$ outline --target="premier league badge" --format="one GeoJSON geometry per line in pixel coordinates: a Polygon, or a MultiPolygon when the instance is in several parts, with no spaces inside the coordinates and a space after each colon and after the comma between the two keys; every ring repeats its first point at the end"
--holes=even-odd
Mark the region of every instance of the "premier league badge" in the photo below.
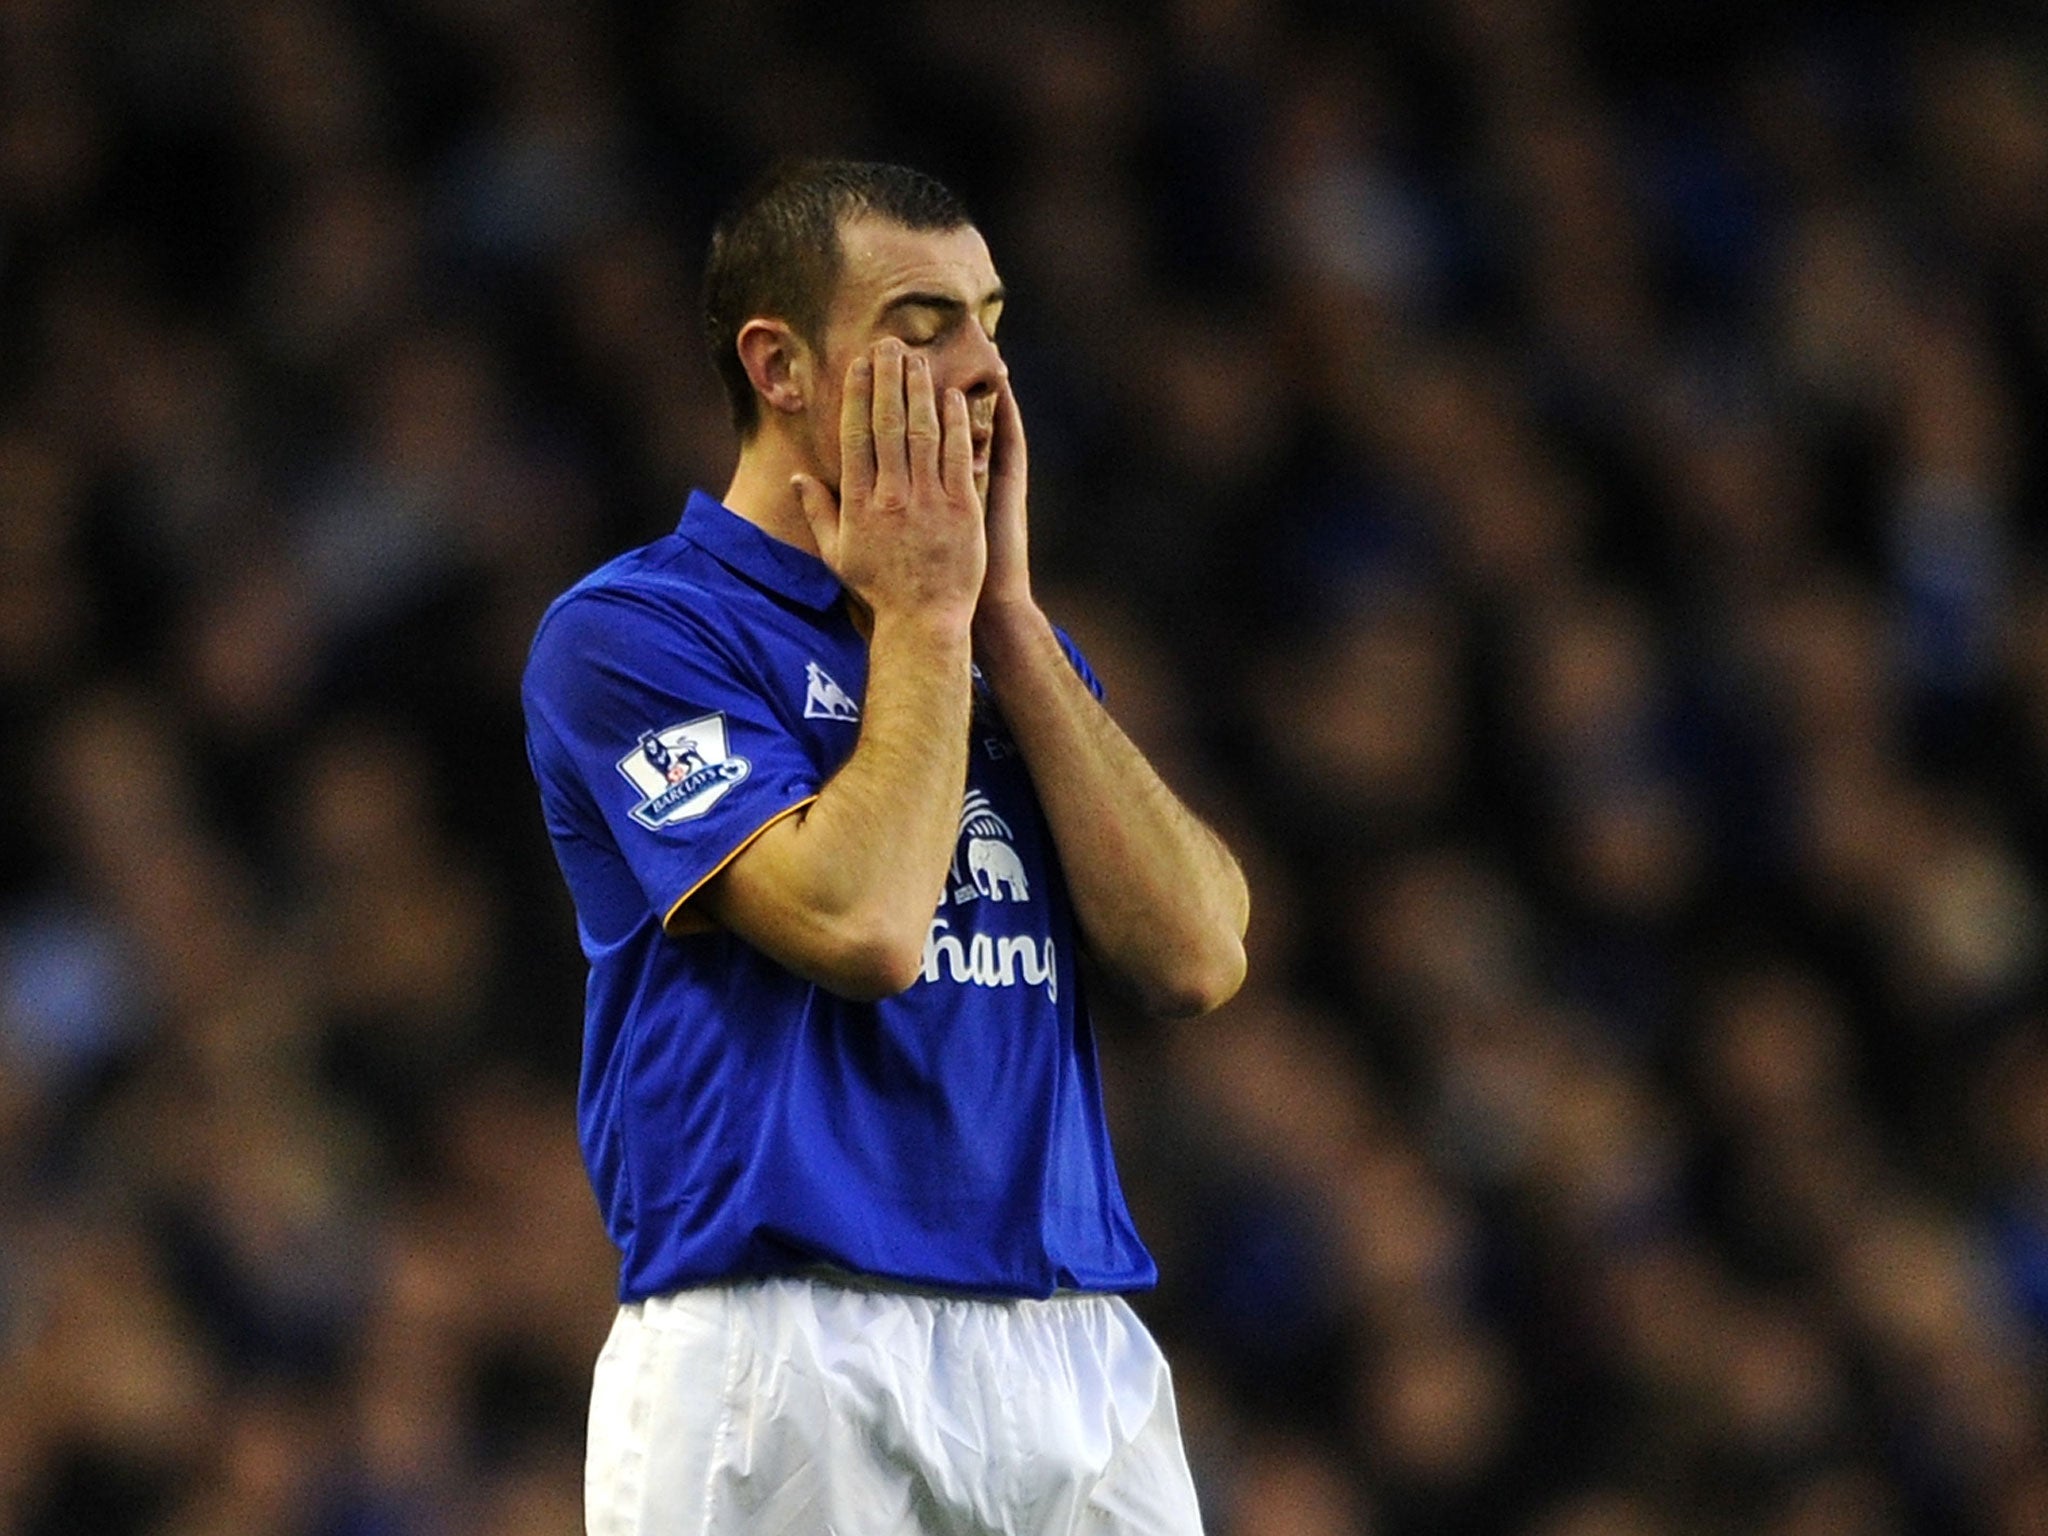
{"type": "Polygon", "coordinates": [[[720,712],[655,731],[642,731],[637,747],[618,762],[618,769],[644,798],[631,811],[637,822],[652,830],[702,816],[751,771],[749,760],[728,754],[725,716],[720,712]]]}

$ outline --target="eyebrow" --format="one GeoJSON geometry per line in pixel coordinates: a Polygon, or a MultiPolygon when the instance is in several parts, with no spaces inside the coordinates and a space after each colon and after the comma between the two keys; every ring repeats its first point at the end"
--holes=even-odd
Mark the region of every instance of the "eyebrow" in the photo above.
{"type": "MultiPolygon", "coordinates": [[[[894,298],[883,307],[882,316],[886,317],[906,308],[923,308],[935,310],[950,316],[967,313],[968,303],[953,295],[933,292],[914,291],[894,298]]],[[[978,311],[1004,304],[1007,296],[1004,288],[998,286],[982,298],[975,307],[978,311]]]]}

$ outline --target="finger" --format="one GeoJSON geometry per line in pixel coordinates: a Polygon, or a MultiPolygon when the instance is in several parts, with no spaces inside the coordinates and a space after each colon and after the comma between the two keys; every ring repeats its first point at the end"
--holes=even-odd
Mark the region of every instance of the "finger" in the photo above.
{"type": "Polygon", "coordinates": [[[943,463],[941,467],[941,483],[949,500],[969,501],[973,500],[973,446],[969,410],[964,393],[955,387],[946,391],[943,409],[943,463]]]}
{"type": "Polygon", "coordinates": [[[872,408],[873,454],[875,467],[874,500],[899,507],[907,502],[909,479],[905,436],[904,353],[900,343],[885,342],[877,346],[874,359],[874,384],[872,408]]]}
{"type": "Polygon", "coordinates": [[[991,472],[1021,482],[1027,470],[1027,452],[1021,414],[1010,378],[1004,377],[999,385],[991,461],[991,472]]]}
{"type": "Polygon", "coordinates": [[[869,356],[863,354],[853,359],[848,369],[843,390],[840,429],[841,450],[840,497],[865,503],[871,493],[875,476],[875,463],[871,424],[873,391],[873,367],[869,356]]]}
{"type": "Polygon", "coordinates": [[[913,484],[920,482],[929,484],[940,479],[941,425],[929,359],[921,353],[909,356],[906,366],[906,441],[909,470],[913,484]]]}

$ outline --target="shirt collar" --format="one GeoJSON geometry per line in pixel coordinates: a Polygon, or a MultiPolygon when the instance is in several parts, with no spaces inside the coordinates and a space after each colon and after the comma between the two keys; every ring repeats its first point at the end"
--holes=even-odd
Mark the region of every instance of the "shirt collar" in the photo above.
{"type": "Polygon", "coordinates": [[[677,533],[744,578],[776,594],[823,613],[837,603],[843,590],[839,579],[820,559],[776,538],[699,489],[690,493],[677,533]]]}

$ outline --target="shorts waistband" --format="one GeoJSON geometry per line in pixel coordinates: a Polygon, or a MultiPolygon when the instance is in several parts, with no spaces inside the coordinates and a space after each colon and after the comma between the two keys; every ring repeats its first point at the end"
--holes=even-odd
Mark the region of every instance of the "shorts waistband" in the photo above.
{"type": "Polygon", "coordinates": [[[765,1285],[780,1282],[806,1282],[859,1293],[910,1297],[938,1301],[983,1303],[993,1305],[1022,1305],[1112,1296],[1118,1293],[1062,1287],[1045,1297],[959,1287],[851,1270],[826,1263],[815,1263],[783,1271],[754,1275],[736,1275],[664,1293],[671,1297],[692,1292],[765,1285]]]}

